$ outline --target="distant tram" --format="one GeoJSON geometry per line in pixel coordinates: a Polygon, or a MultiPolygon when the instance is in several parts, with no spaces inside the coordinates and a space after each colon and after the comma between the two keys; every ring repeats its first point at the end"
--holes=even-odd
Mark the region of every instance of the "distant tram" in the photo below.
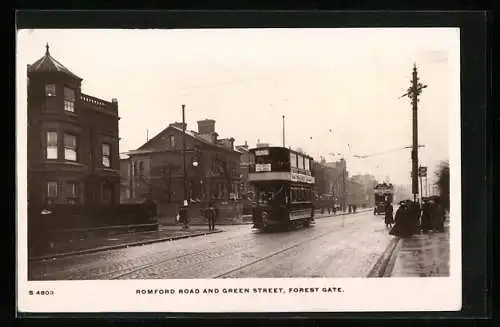
{"type": "Polygon", "coordinates": [[[377,184],[374,188],[374,194],[375,202],[374,213],[375,215],[380,214],[384,214],[386,205],[388,203],[392,204],[394,192],[394,188],[392,184],[384,182],[377,184]]]}
{"type": "Polygon", "coordinates": [[[308,227],[314,220],[313,189],[315,181],[311,170],[313,158],[284,147],[264,147],[250,150],[255,159],[255,164],[251,166],[248,179],[256,191],[255,198],[255,206],[253,210],[253,228],[264,230],[270,228],[291,227],[300,225],[308,227]]]}

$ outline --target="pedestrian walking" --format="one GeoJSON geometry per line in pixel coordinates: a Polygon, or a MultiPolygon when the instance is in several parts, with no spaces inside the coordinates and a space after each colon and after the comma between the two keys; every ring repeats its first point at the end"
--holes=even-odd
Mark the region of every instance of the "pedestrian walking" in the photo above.
{"type": "Polygon", "coordinates": [[[215,223],[217,215],[217,212],[213,205],[213,204],[210,203],[205,211],[205,217],[206,217],[208,221],[209,231],[214,231],[215,229],[215,223]]]}
{"type": "Polygon", "coordinates": [[[393,212],[393,208],[392,204],[388,202],[385,207],[385,222],[386,228],[392,228],[392,227],[394,223],[393,212]]]}

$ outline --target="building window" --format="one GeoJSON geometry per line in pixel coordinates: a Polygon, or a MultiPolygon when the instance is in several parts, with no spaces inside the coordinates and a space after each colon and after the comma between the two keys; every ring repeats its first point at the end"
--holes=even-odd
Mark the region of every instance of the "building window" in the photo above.
{"type": "Polygon", "coordinates": [[[64,90],[64,110],[70,112],[74,112],[75,110],[75,91],[72,89],[65,87],[64,90]]]}
{"type": "Polygon", "coordinates": [[[66,200],[68,204],[74,204],[78,203],[78,196],[79,192],[78,187],[78,183],[76,182],[68,182],[66,186],[66,200]]]}
{"type": "Polygon", "coordinates": [[[110,150],[110,145],[108,144],[102,144],[102,163],[104,167],[111,167],[111,162],[110,157],[111,159],[110,150]]]}
{"type": "Polygon", "coordinates": [[[47,194],[46,192],[47,198],[47,203],[50,204],[54,203],[58,196],[58,186],[57,182],[53,181],[48,181],[47,184],[47,194]]]}
{"type": "Polygon", "coordinates": [[[297,158],[298,162],[298,167],[296,168],[303,169],[304,169],[304,157],[300,155],[297,156],[298,160],[297,158]]]}
{"type": "Polygon", "coordinates": [[[49,159],[57,159],[58,157],[58,137],[57,132],[53,131],[48,131],[46,134],[46,139],[47,143],[46,148],[46,158],[49,159]]]}
{"type": "Polygon", "coordinates": [[[56,95],[56,88],[55,84],[46,84],[45,87],[45,95],[49,97],[52,97],[56,95]]]}
{"type": "Polygon", "coordinates": [[[68,134],[64,134],[64,156],[65,160],[72,161],[77,161],[77,139],[75,135],[68,134]]]}
{"type": "Polygon", "coordinates": [[[294,153],[290,153],[290,161],[291,167],[296,168],[297,166],[297,155],[294,153]]]}
{"type": "Polygon", "coordinates": [[[175,147],[175,137],[174,135],[170,135],[169,138],[169,144],[171,147],[175,147]]]}

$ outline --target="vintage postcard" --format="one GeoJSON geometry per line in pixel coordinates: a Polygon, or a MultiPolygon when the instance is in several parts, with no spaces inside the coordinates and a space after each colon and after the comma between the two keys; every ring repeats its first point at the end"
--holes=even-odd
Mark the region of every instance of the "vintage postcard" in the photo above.
{"type": "Polygon", "coordinates": [[[19,30],[17,36],[17,299],[19,312],[325,312],[452,311],[461,310],[460,51],[459,28],[338,28],[328,29],[46,30],[19,30]]]}

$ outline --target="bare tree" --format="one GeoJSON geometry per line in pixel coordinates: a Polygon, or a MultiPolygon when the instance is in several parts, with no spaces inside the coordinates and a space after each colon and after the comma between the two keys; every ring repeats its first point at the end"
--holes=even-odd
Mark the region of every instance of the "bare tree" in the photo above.
{"type": "Polygon", "coordinates": [[[215,158],[215,162],[216,166],[215,167],[216,173],[219,173],[222,177],[223,175],[227,188],[228,191],[231,191],[234,179],[234,175],[232,170],[227,159],[216,156],[215,158]]]}
{"type": "Polygon", "coordinates": [[[151,177],[140,176],[140,180],[148,186],[151,192],[158,191],[163,193],[167,195],[167,202],[170,203],[172,199],[172,178],[179,174],[180,169],[180,165],[169,163],[163,163],[163,164],[151,167],[151,177]]]}

